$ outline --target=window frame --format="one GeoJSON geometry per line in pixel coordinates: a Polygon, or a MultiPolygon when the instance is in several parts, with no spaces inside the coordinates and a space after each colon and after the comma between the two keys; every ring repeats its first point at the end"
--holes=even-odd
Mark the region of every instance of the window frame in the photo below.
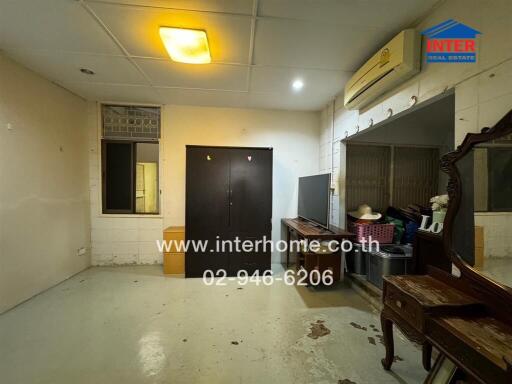
{"type": "Polygon", "coordinates": [[[100,154],[101,160],[101,213],[104,215],[113,215],[148,216],[153,217],[161,215],[161,197],[160,180],[161,176],[160,167],[160,160],[161,156],[160,149],[160,144],[159,140],[132,140],[108,139],[100,138],[101,146],[100,154]],[[131,197],[130,201],[131,205],[131,209],[108,209],[106,206],[106,192],[107,186],[106,179],[107,175],[106,168],[106,147],[108,143],[121,144],[131,144],[131,150],[132,159],[131,166],[131,197]],[[157,182],[158,200],[158,212],[136,212],[136,175],[137,153],[137,144],[141,143],[158,145],[158,178],[157,182]]]}

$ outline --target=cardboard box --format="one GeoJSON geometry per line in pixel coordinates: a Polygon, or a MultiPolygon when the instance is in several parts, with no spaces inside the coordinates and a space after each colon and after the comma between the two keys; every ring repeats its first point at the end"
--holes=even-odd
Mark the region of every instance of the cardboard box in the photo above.
{"type": "Polygon", "coordinates": [[[475,258],[474,267],[478,269],[482,269],[484,265],[484,248],[482,247],[475,247],[475,258]]]}
{"type": "Polygon", "coordinates": [[[475,226],[475,247],[479,248],[483,248],[484,246],[484,227],[480,226],[475,226]]]}
{"type": "Polygon", "coordinates": [[[484,236],[484,228],[481,226],[475,226],[475,242],[474,263],[474,267],[478,269],[482,269],[484,265],[484,245],[485,241],[484,236]]]}

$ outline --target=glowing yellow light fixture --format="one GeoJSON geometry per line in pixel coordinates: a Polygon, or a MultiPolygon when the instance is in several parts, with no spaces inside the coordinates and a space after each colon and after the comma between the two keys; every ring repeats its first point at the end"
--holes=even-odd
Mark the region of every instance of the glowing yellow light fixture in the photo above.
{"type": "Polygon", "coordinates": [[[193,64],[203,64],[210,63],[211,59],[206,31],[201,30],[166,27],[160,27],[160,36],[171,59],[177,62],[193,64]]]}

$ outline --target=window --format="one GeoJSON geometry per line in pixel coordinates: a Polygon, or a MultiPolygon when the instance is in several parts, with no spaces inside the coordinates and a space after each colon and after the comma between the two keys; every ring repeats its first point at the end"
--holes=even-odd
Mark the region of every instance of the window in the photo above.
{"type": "Polygon", "coordinates": [[[102,137],[102,199],[103,213],[114,214],[159,214],[159,144],[158,140],[160,133],[160,108],[152,107],[114,106],[104,105],[102,109],[103,116],[102,137]]]}
{"type": "Polygon", "coordinates": [[[390,206],[401,207],[406,207],[410,204],[418,204],[427,205],[430,198],[438,193],[439,171],[439,149],[435,148],[404,147],[400,146],[347,144],[346,194],[346,206],[348,211],[356,210],[359,204],[367,203],[374,209],[383,212],[390,206]]]}

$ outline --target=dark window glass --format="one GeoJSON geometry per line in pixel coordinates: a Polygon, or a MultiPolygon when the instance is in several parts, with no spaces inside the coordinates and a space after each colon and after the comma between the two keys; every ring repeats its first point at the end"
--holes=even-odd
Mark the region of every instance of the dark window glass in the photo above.
{"type": "Polygon", "coordinates": [[[117,213],[124,214],[140,213],[145,214],[159,214],[159,180],[158,175],[159,147],[158,142],[147,142],[115,141],[103,140],[102,151],[103,204],[103,212],[113,214],[117,213]]]}
{"type": "Polygon", "coordinates": [[[106,142],[104,146],[104,186],[105,190],[104,197],[104,212],[132,212],[133,169],[133,147],[132,143],[124,143],[106,142]]]}

